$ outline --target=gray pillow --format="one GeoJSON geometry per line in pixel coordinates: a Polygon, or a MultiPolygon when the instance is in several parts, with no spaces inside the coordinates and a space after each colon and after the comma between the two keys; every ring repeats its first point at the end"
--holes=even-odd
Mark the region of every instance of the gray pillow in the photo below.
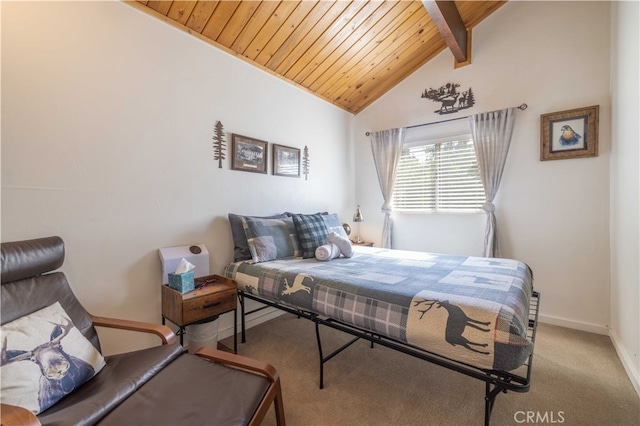
{"type": "Polygon", "coordinates": [[[334,214],[325,214],[322,216],[329,233],[334,232],[339,235],[345,237],[343,238],[348,238],[343,226],[337,214],[333,213],[334,214]]]}
{"type": "Polygon", "coordinates": [[[252,259],[244,229],[242,219],[243,217],[273,219],[281,219],[289,217],[286,213],[277,214],[277,215],[263,217],[251,216],[245,216],[229,213],[228,216],[230,223],[233,241],[234,243],[234,262],[252,259]]]}
{"type": "Polygon", "coordinates": [[[270,219],[243,217],[242,220],[248,245],[254,262],[264,262],[282,258],[301,256],[301,252],[298,244],[298,240],[292,218],[274,219],[270,219]]]}

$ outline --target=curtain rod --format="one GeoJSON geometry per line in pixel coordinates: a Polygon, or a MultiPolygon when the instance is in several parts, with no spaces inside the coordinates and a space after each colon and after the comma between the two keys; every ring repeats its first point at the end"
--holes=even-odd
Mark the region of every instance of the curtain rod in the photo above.
{"type": "MultiPolygon", "coordinates": [[[[466,119],[470,117],[470,115],[466,116],[454,118],[432,122],[415,125],[405,127],[408,129],[415,128],[429,125],[438,124],[453,121],[459,120],[466,119]]],[[[515,108],[522,110],[522,111],[526,110],[529,106],[525,103],[523,103],[517,107],[515,108]]],[[[365,136],[370,136],[372,132],[367,132],[366,131],[365,136]]]]}

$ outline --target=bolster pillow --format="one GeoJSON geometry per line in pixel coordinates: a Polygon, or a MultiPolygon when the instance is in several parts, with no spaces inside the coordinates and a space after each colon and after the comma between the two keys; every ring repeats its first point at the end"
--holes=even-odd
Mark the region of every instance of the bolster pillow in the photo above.
{"type": "Polygon", "coordinates": [[[341,236],[334,232],[331,232],[328,237],[329,243],[337,245],[339,249],[341,254],[345,257],[350,258],[353,254],[353,250],[351,242],[348,238],[341,236]]]}
{"type": "Polygon", "coordinates": [[[327,261],[331,260],[340,256],[340,249],[336,244],[331,243],[318,246],[315,251],[315,256],[317,260],[323,261],[327,261]]]}

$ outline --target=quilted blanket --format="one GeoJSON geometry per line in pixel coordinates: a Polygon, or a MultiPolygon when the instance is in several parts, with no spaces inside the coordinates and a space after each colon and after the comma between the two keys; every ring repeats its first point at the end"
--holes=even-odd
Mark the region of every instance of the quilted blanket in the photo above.
{"type": "Polygon", "coordinates": [[[357,327],[481,369],[509,371],[521,366],[532,352],[533,345],[526,335],[530,300],[533,289],[532,274],[528,265],[515,260],[447,255],[363,247],[354,247],[356,252],[352,258],[340,258],[325,262],[309,259],[284,259],[254,264],[250,261],[231,263],[225,270],[225,275],[237,281],[239,288],[247,292],[278,303],[332,318],[357,327]]]}

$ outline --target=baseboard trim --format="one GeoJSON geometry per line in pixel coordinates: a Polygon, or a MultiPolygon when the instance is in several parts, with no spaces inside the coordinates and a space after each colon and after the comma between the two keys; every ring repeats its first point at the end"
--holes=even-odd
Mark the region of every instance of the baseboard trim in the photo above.
{"type": "Polygon", "coordinates": [[[539,321],[543,323],[560,326],[573,329],[590,332],[603,335],[609,335],[609,328],[605,325],[599,325],[581,322],[553,316],[543,315],[539,315],[539,321]]]}
{"type": "Polygon", "coordinates": [[[624,348],[620,341],[619,337],[614,329],[609,329],[609,335],[612,341],[613,345],[622,364],[635,390],[640,398],[640,372],[636,368],[632,360],[624,349],[624,348]]]}
{"type": "MultiPolygon", "coordinates": [[[[268,321],[286,313],[284,311],[274,308],[267,308],[254,314],[247,318],[245,324],[247,329],[268,321]]],[[[218,333],[218,340],[233,336],[233,320],[223,329],[221,328],[218,333]]],[[[241,320],[240,315],[240,311],[238,311],[238,334],[241,330],[240,328],[241,320]]]]}

